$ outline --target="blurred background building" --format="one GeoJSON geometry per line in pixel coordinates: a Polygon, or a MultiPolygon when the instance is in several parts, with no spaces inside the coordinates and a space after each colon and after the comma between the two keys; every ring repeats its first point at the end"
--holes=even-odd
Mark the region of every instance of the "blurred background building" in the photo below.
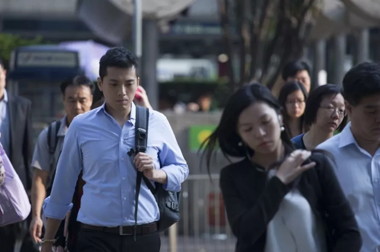
{"type": "MultiPolygon", "coordinates": [[[[183,188],[183,219],[179,225],[179,251],[232,251],[234,241],[227,226],[217,185],[210,184],[196,152],[202,142],[214,128],[219,119],[221,110],[230,93],[240,84],[257,79],[268,85],[277,93],[282,81],[277,73],[288,59],[302,58],[312,65],[312,87],[328,83],[341,84],[345,72],[353,65],[366,60],[380,61],[380,15],[380,1],[366,0],[293,0],[306,11],[303,16],[290,10],[293,16],[285,16],[277,10],[275,0],[140,0],[142,8],[142,49],[140,75],[142,84],[145,88],[153,106],[167,115],[191,169],[191,175],[183,188]],[[276,37],[276,30],[282,20],[285,25],[290,20],[297,20],[276,37]],[[288,50],[291,54],[282,54],[288,50]],[[273,45],[273,52],[268,50],[273,45]]],[[[98,73],[99,59],[109,47],[124,46],[134,50],[134,0],[0,0],[0,56],[6,62],[8,70],[7,91],[32,99],[35,136],[50,122],[63,114],[58,83],[72,74],[85,73],[95,81],[98,73]]],[[[213,169],[217,180],[218,169],[227,161],[218,157],[218,163],[213,169]]]]}

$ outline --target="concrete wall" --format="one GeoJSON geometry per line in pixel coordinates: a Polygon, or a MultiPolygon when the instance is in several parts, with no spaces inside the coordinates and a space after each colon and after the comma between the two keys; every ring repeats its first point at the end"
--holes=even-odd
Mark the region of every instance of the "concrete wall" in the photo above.
{"type": "MultiPolygon", "coordinates": [[[[200,157],[197,153],[193,152],[189,149],[189,127],[192,125],[201,125],[218,124],[220,119],[221,113],[187,113],[183,114],[165,113],[175,134],[184,156],[188,163],[190,171],[190,174],[207,174],[207,170],[204,161],[201,166],[200,157]]],[[[218,153],[214,162],[213,161],[211,169],[212,173],[219,173],[220,169],[227,165],[229,162],[219,153],[218,153]]]]}

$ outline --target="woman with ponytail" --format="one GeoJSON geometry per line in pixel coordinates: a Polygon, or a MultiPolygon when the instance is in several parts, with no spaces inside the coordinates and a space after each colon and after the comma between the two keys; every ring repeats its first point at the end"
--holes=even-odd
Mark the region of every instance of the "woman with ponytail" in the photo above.
{"type": "Polygon", "coordinates": [[[361,247],[361,239],[355,217],[345,197],[335,176],[332,166],[323,153],[296,150],[284,129],[280,106],[269,90],[259,83],[244,86],[231,96],[223,112],[220,123],[211,136],[203,143],[204,151],[202,157],[206,159],[208,171],[210,171],[211,159],[216,149],[220,149],[224,156],[242,158],[240,162],[233,163],[222,169],[220,176],[220,185],[227,213],[229,223],[235,236],[237,237],[236,252],[275,252],[279,251],[284,252],[293,251],[322,252],[329,251],[359,252],[361,247]]]}

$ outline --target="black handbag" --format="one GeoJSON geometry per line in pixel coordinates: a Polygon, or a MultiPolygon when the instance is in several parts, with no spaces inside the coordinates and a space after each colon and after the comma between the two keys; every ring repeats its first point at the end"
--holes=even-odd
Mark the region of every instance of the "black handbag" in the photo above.
{"type": "MultiPolygon", "coordinates": [[[[167,229],[172,225],[180,220],[180,212],[179,208],[180,202],[180,192],[176,192],[168,191],[164,189],[164,185],[159,183],[155,182],[153,186],[151,181],[144,176],[142,172],[137,171],[136,189],[135,202],[135,227],[137,225],[138,200],[142,178],[145,183],[155,197],[159,210],[160,214],[160,218],[158,222],[158,230],[159,232],[163,231],[167,229]]],[[[135,148],[134,153],[145,152],[147,147],[148,126],[149,118],[149,109],[140,106],[136,106],[136,113],[135,136],[135,148]]]]}

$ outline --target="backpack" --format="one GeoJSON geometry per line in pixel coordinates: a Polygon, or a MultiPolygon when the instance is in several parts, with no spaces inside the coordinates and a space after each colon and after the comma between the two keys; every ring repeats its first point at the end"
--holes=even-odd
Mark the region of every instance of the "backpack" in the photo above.
{"type": "MultiPolygon", "coordinates": [[[[160,232],[165,230],[175,223],[179,221],[180,217],[179,204],[180,206],[180,192],[165,191],[163,184],[155,183],[155,187],[153,187],[151,182],[144,176],[142,172],[137,171],[136,189],[135,202],[135,211],[134,215],[135,219],[135,227],[137,225],[138,200],[141,184],[141,180],[143,179],[145,183],[155,197],[159,210],[160,214],[160,218],[158,222],[158,231],[160,232]]],[[[149,109],[140,106],[136,106],[136,113],[135,136],[135,150],[131,150],[132,153],[145,152],[147,147],[148,126],[149,118],[149,109]]]]}
{"type": "MultiPolygon", "coordinates": [[[[49,125],[47,135],[47,142],[49,150],[49,159],[50,171],[52,171],[54,167],[55,163],[54,155],[57,147],[58,140],[58,136],[57,136],[61,125],[61,121],[59,120],[54,122],[53,122],[49,125]]],[[[51,182],[47,190],[48,195],[50,195],[55,175],[55,169],[51,178],[51,182]]]]}

